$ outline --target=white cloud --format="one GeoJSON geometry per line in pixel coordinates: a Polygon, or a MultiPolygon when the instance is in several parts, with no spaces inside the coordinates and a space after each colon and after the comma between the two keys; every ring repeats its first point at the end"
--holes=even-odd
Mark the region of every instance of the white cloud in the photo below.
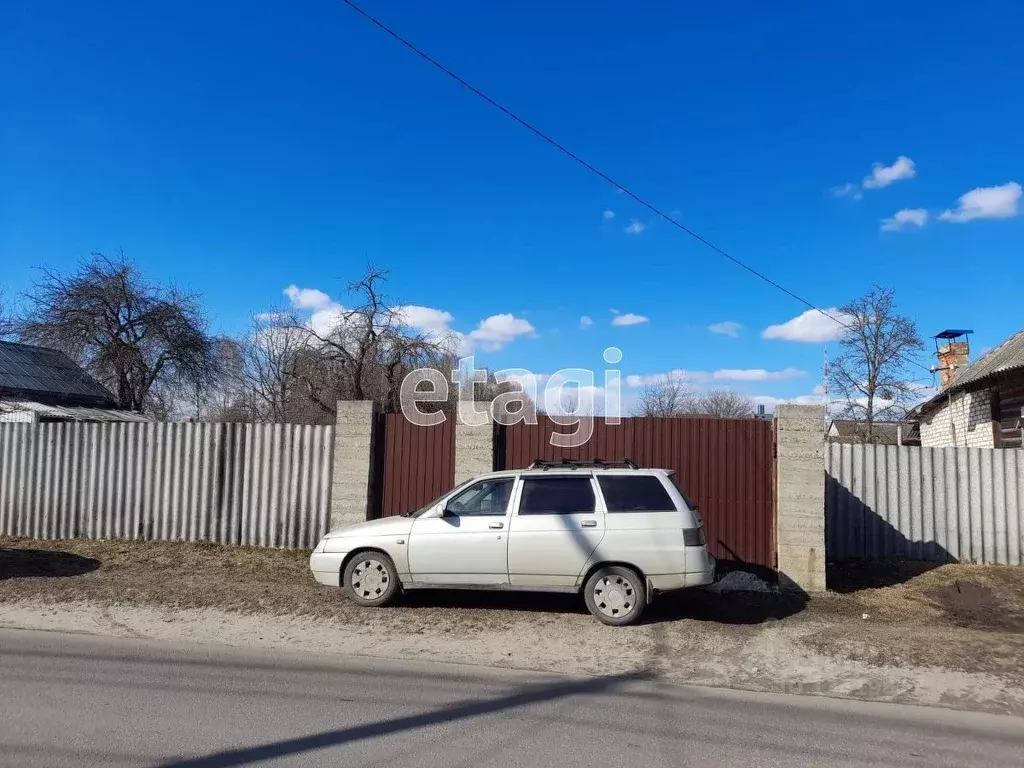
{"type": "Polygon", "coordinates": [[[628,326],[649,323],[649,318],[644,316],[632,313],[625,313],[623,314],[617,314],[612,320],[611,324],[614,326],[628,326]]]}
{"type": "Polygon", "coordinates": [[[676,369],[662,373],[630,375],[625,378],[626,386],[633,388],[647,387],[670,381],[680,381],[692,384],[700,384],[712,382],[737,381],[745,382],[754,381],[781,381],[807,376],[805,371],[793,368],[787,368],[779,371],[771,371],[763,369],[722,369],[711,372],[707,371],[676,369]]]}
{"type": "Polygon", "coordinates": [[[782,324],[770,325],[762,331],[761,336],[765,339],[777,339],[802,342],[827,342],[841,339],[849,331],[841,325],[850,321],[834,307],[824,311],[816,309],[808,310],[796,317],[782,324]]]}
{"type": "MultiPolygon", "coordinates": [[[[447,345],[452,351],[462,355],[472,354],[477,345],[485,351],[495,351],[519,337],[537,335],[534,327],[526,320],[510,314],[492,315],[481,321],[476,329],[466,334],[452,327],[454,316],[448,311],[417,305],[404,305],[392,308],[392,316],[395,322],[408,328],[422,333],[431,341],[447,345]]],[[[316,289],[301,289],[293,284],[283,291],[297,310],[313,310],[307,321],[308,326],[319,335],[325,336],[344,322],[348,311],[341,304],[332,300],[328,294],[316,289]]]]}
{"type": "Polygon", "coordinates": [[[579,322],[580,328],[586,329],[593,325],[593,321],[591,317],[585,315],[581,317],[579,322]]]}
{"type": "Polygon", "coordinates": [[[661,384],[667,381],[680,381],[688,383],[702,382],[710,379],[710,374],[702,371],[689,371],[681,369],[674,369],[669,372],[638,375],[629,375],[625,377],[625,384],[631,388],[641,388],[661,384]]]}
{"type": "Polygon", "coordinates": [[[910,228],[919,228],[925,225],[928,219],[928,212],[924,209],[904,209],[897,211],[892,217],[881,219],[881,231],[898,231],[910,228]]]}
{"type": "Polygon", "coordinates": [[[631,219],[630,223],[624,228],[624,231],[631,234],[641,234],[647,227],[640,221],[636,219],[631,219]]]}
{"type": "Polygon", "coordinates": [[[297,309],[323,309],[333,304],[333,302],[327,294],[317,289],[299,288],[293,284],[284,289],[283,293],[287,296],[292,306],[297,309]]]}
{"type": "Polygon", "coordinates": [[[870,174],[865,176],[861,184],[850,182],[830,188],[830,193],[835,197],[859,200],[863,198],[863,189],[880,189],[900,180],[912,178],[917,174],[914,160],[901,154],[891,166],[886,166],[880,163],[874,163],[870,174]]]}
{"type": "Polygon", "coordinates": [[[961,196],[956,209],[945,211],[939,216],[940,220],[956,223],[963,223],[979,219],[1004,219],[1018,216],[1022,190],[1021,184],[1014,182],[1009,182],[1003,185],[992,187],[978,187],[961,196]]]}
{"type": "Polygon", "coordinates": [[[901,154],[891,166],[885,166],[880,163],[873,163],[871,174],[864,178],[862,184],[865,189],[876,189],[883,188],[897,181],[912,178],[916,175],[915,163],[912,159],[901,154]]]}
{"type": "Polygon", "coordinates": [[[478,344],[486,351],[496,351],[506,344],[521,336],[535,336],[536,332],[534,328],[527,320],[516,317],[509,313],[504,313],[491,316],[480,322],[478,328],[468,334],[468,339],[478,344]]]}
{"type": "Polygon", "coordinates": [[[842,198],[847,197],[857,200],[863,199],[863,194],[859,186],[854,183],[847,183],[839,186],[833,187],[830,191],[833,196],[842,198]]]}
{"type": "Polygon", "coordinates": [[[426,331],[450,331],[450,325],[454,318],[449,312],[427,307],[415,305],[406,305],[394,308],[393,313],[397,322],[414,329],[426,331]]]}
{"type": "Polygon", "coordinates": [[[724,369],[715,371],[712,376],[714,380],[731,381],[779,381],[802,377],[807,375],[805,371],[793,368],[787,368],[779,371],[771,371],[763,369],[724,369]]]}
{"type": "Polygon", "coordinates": [[[726,321],[709,325],[708,330],[713,333],[728,336],[734,338],[738,336],[743,327],[740,323],[733,321],[726,321]]]}
{"type": "Polygon", "coordinates": [[[605,221],[614,219],[616,215],[615,212],[609,209],[603,211],[602,217],[605,221]]]}

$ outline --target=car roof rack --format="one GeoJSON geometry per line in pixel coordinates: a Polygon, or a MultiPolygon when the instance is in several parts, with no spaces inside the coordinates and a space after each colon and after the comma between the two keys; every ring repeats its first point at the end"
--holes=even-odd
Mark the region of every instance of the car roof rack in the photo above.
{"type": "Polygon", "coordinates": [[[540,469],[544,470],[553,469],[607,468],[634,469],[639,469],[638,465],[629,459],[613,460],[605,460],[595,458],[582,460],[564,459],[553,461],[538,459],[533,460],[527,469],[540,469]]]}

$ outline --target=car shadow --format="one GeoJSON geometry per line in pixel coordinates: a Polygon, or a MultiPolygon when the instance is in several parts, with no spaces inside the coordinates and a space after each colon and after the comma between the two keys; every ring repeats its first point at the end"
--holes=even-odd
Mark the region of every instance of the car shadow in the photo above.
{"type": "Polygon", "coordinates": [[[78,576],[98,569],[101,564],[99,560],[59,550],[0,548],[0,580],[19,578],[58,578],[78,576]]]}
{"type": "Polygon", "coordinates": [[[806,593],[794,591],[753,592],[749,591],[718,592],[699,588],[694,588],[659,596],[648,608],[640,623],[669,623],[686,619],[704,622],[732,625],[751,625],[786,619],[804,610],[810,600],[806,593]]]}
{"type": "MultiPolygon", "coordinates": [[[[793,591],[769,591],[763,592],[741,591],[720,592],[697,588],[659,595],[646,609],[638,624],[661,624],[687,620],[736,625],[750,625],[787,618],[803,610],[810,600],[805,593],[793,591]]],[[[400,600],[400,605],[412,608],[443,608],[460,610],[507,610],[528,613],[555,613],[588,615],[582,596],[577,594],[471,590],[414,590],[405,593],[400,600]]]]}
{"type": "Polygon", "coordinates": [[[405,592],[398,602],[405,607],[430,608],[506,610],[541,613],[567,613],[586,614],[587,612],[581,596],[575,594],[536,592],[444,589],[418,589],[405,592]]]}

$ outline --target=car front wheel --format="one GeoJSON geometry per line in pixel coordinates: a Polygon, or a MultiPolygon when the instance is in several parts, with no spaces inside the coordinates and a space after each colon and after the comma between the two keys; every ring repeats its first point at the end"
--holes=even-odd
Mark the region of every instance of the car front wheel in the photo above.
{"type": "Polygon", "coordinates": [[[380,552],[369,551],[359,553],[348,562],[343,572],[343,587],[348,597],[358,605],[369,607],[384,606],[394,601],[398,593],[399,582],[394,564],[390,557],[380,552]]]}
{"type": "Polygon", "coordinates": [[[622,626],[636,623],[642,614],[646,603],[646,595],[643,580],[638,573],[629,568],[618,566],[608,566],[599,569],[589,578],[584,588],[584,595],[587,608],[600,622],[613,626],[622,626]]]}

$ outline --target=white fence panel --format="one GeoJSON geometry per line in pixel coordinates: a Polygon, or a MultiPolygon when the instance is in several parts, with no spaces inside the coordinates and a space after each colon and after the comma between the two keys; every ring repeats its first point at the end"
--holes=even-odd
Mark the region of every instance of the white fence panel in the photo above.
{"type": "Polygon", "coordinates": [[[60,423],[26,424],[4,423],[0,425],[0,533],[38,538],[104,538],[206,540],[222,543],[285,547],[311,547],[328,528],[334,427],[327,426],[196,423],[60,423]]]}
{"type": "Polygon", "coordinates": [[[835,444],[826,444],[826,530],[827,556],[831,559],[905,557],[929,560],[1024,565],[1024,451],[975,448],[924,448],[905,446],[835,444]]]}

